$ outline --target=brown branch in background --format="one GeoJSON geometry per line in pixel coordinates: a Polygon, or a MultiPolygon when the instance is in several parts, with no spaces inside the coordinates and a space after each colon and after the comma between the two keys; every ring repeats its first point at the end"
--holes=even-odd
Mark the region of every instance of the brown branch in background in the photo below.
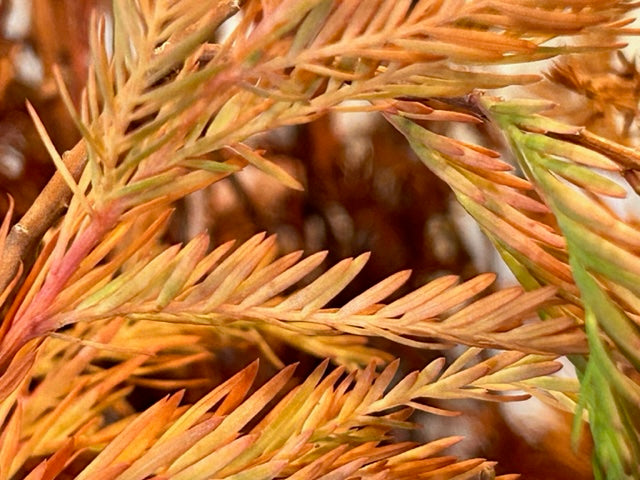
{"type": "MultiPolygon", "coordinates": [[[[29,209],[18,223],[13,226],[7,237],[0,259],[0,292],[6,288],[17,273],[20,264],[25,262],[34,248],[46,232],[60,216],[66,207],[71,196],[71,192],[60,174],[56,172],[29,209]]],[[[68,169],[75,179],[79,178],[86,162],[86,150],[83,140],[63,155],[63,159],[68,169]]]]}

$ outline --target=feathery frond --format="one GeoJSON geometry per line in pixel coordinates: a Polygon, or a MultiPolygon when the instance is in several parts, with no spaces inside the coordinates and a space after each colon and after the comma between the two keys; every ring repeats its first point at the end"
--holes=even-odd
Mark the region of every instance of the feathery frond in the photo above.
{"type": "MultiPolygon", "coordinates": [[[[548,358],[515,353],[504,353],[479,361],[480,349],[471,349],[444,370],[444,358],[433,362],[419,372],[413,372],[391,387],[399,362],[394,362],[378,374],[372,364],[364,370],[344,376],[341,367],[325,374],[326,362],[315,370],[302,384],[287,392],[294,370],[293,366],[287,367],[245,399],[256,374],[256,363],[235,375],[189,407],[179,407],[181,393],[165,397],[140,415],[127,416],[109,425],[101,425],[110,408],[115,411],[126,390],[117,387],[140,362],[140,358],[77,380],[74,385],[64,385],[54,379],[70,371],[57,372],[24,397],[20,407],[12,413],[12,422],[20,422],[23,438],[11,433],[10,439],[21,439],[20,447],[9,463],[9,473],[14,472],[31,456],[52,455],[64,458],[45,460],[50,475],[58,474],[80,449],[107,442],[76,478],[142,479],[154,474],[173,479],[254,477],[264,471],[267,479],[285,475],[307,479],[322,478],[330,473],[338,478],[349,478],[356,474],[371,478],[415,474],[448,478],[465,473],[471,475],[484,470],[491,471],[493,463],[478,459],[458,461],[454,457],[435,455],[461,438],[449,438],[418,446],[410,441],[386,446],[381,443],[393,428],[416,428],[406,418],[409,410],[414,407],[430,413],[449,415],[453,413],[424,404],[426,399],[476,398],[493,401],[507,401],[522,398],[505,392],[526,387],[534,391],[539,377],[555,372],[561,366],[548,358]],[[48,409],[59,395],[65,395],[58,408],[48,409]],[[271,405],[272,400],[283,393],[287,393],[277,404],[271,405]]],[[[85,347],[74,367],[80,373],[96,350],[85,347]]],[[[5,442],[0,453],[11,449],[12,442],[5,442]]]]}
{"type": "Polygon", "coordinates": [[[379,303],[395,292],[409,278],[409,272],[399,272],[361,294],[339,308],[327,308],[327,304],[354,278],[364,265],[368,255],[343,260],[306,286],[294,292],[284,293],[318,266],[325,254],[318,253],[299,261],[302,252],[295,252],[274,261],[275,237],[266,238],[260,233],[223,258],[231,246],[227,243],[205,256],[205,237],[197,237],[181,250],[176,246],[167,248],[154,257],[142,259],[121,275],[112,278],[109,273],[116,271],[116,266],[103,270],[103,277],[92,276],[92,288],[87,289],[84,281],[69,287],[73,294],[61,293],[61,298],[74,298],[68,305],[53,305],[57,312],[52,317],[58,328],[81,320],[88,321],[122,315],[131,319],[214,326],[226,332],[233,330],[255,330],[275,335],[294,344],[300,336],[347,334],[361,336],[379,336],[412,346],[436,348],[459,343],[470,345],[544,353],[584,352],[584,336],[571,318],[558,318],[551,322],[521,323],[532,313],[551,304],[555,290],[549,287],[526,293],[517,287],[490,294],[472,303],[467,303],[490,286],[496,276],[487,273],[459,285],[456,276],[442,277],[386,305],[379,303]],[[297,335],[285,335],[283,330],[297,335]]]}
{"type": "Polygon", "coordinates": [[[618,196],[625,193],[618,184],[582,164],[581,147],[552,137],[557,130],[556,125],[536,116],[514,117],[508,113],[496,112],[492,100],[486,98],[485,103],[507,136],[525,171],[538,185],[553,211],[566,238],[574,278],[581,291],[586,313],[585,319],[591,354],[582,379],[583,404],[588,410],[598,453],[596,466],[601,476],[606,471],[615,476],[638,475],[639,471],[636,460],[640,454],[637,444],[640,427],[637,422],[640,386],[624,372],[625,368],[639,369],[638,345],[640,345],[640,329],[636,319],[639,290],[637,281],[640,262],[637,252],[640,231],[619,219],[615,213],[599,200],[599,195],[618,196]],[[612,418],[619,435],[611,437],[608,433],[612,418]],[[541,126],[532,133],[528,125],[532,121],[541,126]],[[557,147],[546,149],[539,142],[557,147]],[[557,156],[562,152],[562,161],[549,156],[557,156]]]}

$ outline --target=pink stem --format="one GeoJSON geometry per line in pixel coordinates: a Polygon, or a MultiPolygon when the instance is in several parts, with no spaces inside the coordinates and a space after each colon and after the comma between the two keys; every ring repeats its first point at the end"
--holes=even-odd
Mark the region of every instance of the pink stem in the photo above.
{"type": "Polygon", "coordinates": [[[70,247],[61,259],[53,264],[41,288],[36,294],[26,309],[20,316],[15,318],[13,323],[0,345],[0,360],[16,351],[26,342],[33,338],[55,329],[55,325],[51,325],[49,321],[48,309],[83,260],[116,223],[121,213],[120,209],[114,205],[110,205],[101,212],[96,213],[88,227],[76,237],[70,247]]]}

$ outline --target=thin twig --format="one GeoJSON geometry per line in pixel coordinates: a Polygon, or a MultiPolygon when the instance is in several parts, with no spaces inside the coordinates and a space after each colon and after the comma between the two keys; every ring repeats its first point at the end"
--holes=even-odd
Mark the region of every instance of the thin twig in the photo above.
{"type": "MultiPolygon", "coordinates": [[[[0,292],[6,288],[17,273],[19,265],[24,263],[45,233],[61,215],[67,206],[71,196],[71,192],[60,173],[56,172],[29,209],[18,223],[13,226],[7,237],[0,259],[0,292]]],[[[63,161],[74,178],[78,180],[86,162],[86,150],[84,142],[80,141],[77,145],[63,155],[63,161]]]]}

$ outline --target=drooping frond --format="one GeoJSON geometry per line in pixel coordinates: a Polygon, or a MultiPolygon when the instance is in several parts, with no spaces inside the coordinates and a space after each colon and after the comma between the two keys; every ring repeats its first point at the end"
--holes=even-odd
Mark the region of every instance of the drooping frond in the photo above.
{"type": "MultiPolygon", "coordinates": [[[[523,169],[538,186],[552,210],[566,239],[574,279],[579,288],[586,313],[585,320],[591,354],[582,379],[583,405],[589,410],[592,431],[596,440],[596,466],[601,475],[636,476],[640,473],[636,459],[640,456],[638,441],[640,433],[639,415],[640,387],[630,372],[640,370],[638,309],[640,266],[638,251],[640,232],[634,225],[623,221],[601,200],[601,196],[621,196],[625,192],[617,183],[595,171],[582,154],[582,147],[554,137],[558,134],[567,138],[569,132],[543,117],[530,114],[519,114],[516,103],[513,109],[487,98],[484,103],[507,137],[523,169]],[[617,433],[614,437],[608,434],[612,420],[617,433]]],[[[578,139],[580,131],[573,132],[578,139]]]]}
{"type": "MultiPolygon", "coordinates": [[[[521,194],[533,185],[511,175],[493,152],[438,135],[400,117],[390,117],[391,122],[405,135],[422,161],[452,187],[459,201],[478,222],[525,288],[538,288],[542,285],[553,285],[559,288],[559,295],[568,301],[559,311],[579,322],[586,321],[592,355],[584,374],[583,400],[590,413],[598,451],[597,461],[600,466],[615,464],[616,475],[622,476],[634,472],[638,427],[635,421],[640,388],[614,360],[620,352],[627,358],[627,368],[638,368],[637,348],[639,340],[637,297],[637,246],[638,232],[634,225],[622,220],[598,196],[624,197],[626,193],[622,186],[597,171],[619,172],[626,168],[631,182],[638,163],[635,151],[596,136],[585,130],[560,123],[537,113],[549,107],[548,103],[532,100],[501,102],[482,97],[479,110],[474,108],[474,98],[465,99],[467,107],[484,117],[494,119],[507,136],[520,161],[520,165],[540,193],[554,215],[551,220],[539,221],[548,210],[546,205],[521,194]],[[605,440],[612,416],[618,419],[622,437],[605,440]],[[610,351],[599,335],[599,327],[613,342],[616,350],[610,351]]],[[[556,306],[546,311],[553,317],[559,313],[556,306]]]]}
{"type": "MultiPolygon", "coordinates": [[[[574,283],[566,249],[566,242],[550,214],[549,208],[534,195],[534,185],[510,171],[513,167],[499,158],[498,152],[434,133],[420,126],[413,121],[399,116],[388,116],[389,121],[405,135],[414,151],[423,163],[451,187],[458,201],[477,222],[525,289],[532,290],[551,285],[558,289],[558,295],[565,302],[546,309],[546,314],[563,322],[565,317],[572,318],[575,324],[582,324],[583,316],[578,289],[574,283]]],[[[615,168],[615,164],[596,152],[582,148],[580,152],[583,162],[602,167],[615,168]]],[[[519,103],[520,112],[535,111],[549,107],[548,103],[535,100],[528,100],[519,103]]],[[[474,104],[474,97],[467,97],[463,103],[469,111],[475,111],[477,115],[485,116],[474,104]]],[[[574,128],[566,127],[567,131],[574,132],[574,128]]]]}

